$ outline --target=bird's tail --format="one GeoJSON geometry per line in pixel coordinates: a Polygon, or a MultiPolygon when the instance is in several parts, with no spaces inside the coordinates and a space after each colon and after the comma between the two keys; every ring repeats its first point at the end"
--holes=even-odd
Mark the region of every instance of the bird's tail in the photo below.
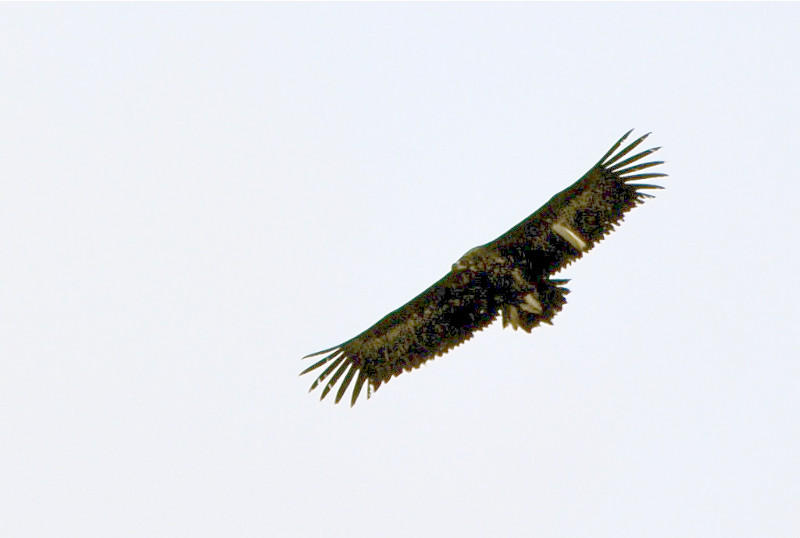
{"type": "Polygon", "coordinates": [[[550,324],[552,319],[562,308],[566,301],[565,295],[570,291],[562,286],[569,280],[557,280],[547,279],[538,282],[528,291],[520,295],[516,301],[505,304],[502,308],[502,319],[503,327],[510,325],[513,329],[521,328],[529,333],[534,328],[543,322],[550,324]]]}

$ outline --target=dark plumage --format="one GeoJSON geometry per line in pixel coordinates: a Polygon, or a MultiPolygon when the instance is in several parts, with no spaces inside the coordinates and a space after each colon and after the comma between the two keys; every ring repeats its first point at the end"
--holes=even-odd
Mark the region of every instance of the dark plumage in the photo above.
{"type": "Polygon", "coordinates": [[[451,271],[428,289],[357,336],[337,346],[307,356],[327,355],[303,371],[301,375],[325,366],[311,386],[311,390],[324,382],[321,399],[342,379],[335,398],[338,404],[351,382],[355,379],[350,405],[355,403],[365,382],[369,382],[367,395],[404,370],[408,371],[462,343],[501,315],[503,325],[530,331],[542,322],[548,323],[563,307],[568,290],[562,287],[566,280],[555,280],[550,277],[589,250],[614,228],[625,213],[650,196],[640,191],[661,188],[655,185],[633,184],[629,181],[666,176],[662,173],[635,173],[663,163],[663,161],[641,162],[643,158],[660,148],[649,149],[626,158],[648,135],[644,135],[616,153],[630,130],[578,181],[552,198],[536,212],[490,243],[471,249],[453,265],[451,271]]]}

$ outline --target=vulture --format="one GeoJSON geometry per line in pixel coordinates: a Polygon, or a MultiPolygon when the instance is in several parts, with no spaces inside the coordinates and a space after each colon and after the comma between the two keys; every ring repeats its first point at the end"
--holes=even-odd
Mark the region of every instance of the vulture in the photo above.
{"type": "Polygon", "coordinates": [[[575,183],[553,197],[538,210],[495,240],[467,251],[438,282],[355,337],[337,346],[308,355],[303,359],[326,355],[304,370],[301,375],[318,370],[310,391],[322,384],[321,400],[340,382],[334,402],[339,402],[354,380],[350,406],[355,404],[365,382],[368,386],[367,397],[394,376],[413,369],[459,345],[500,317],[503,325],[529,332],[542,322],[549,323],[564,306],[567,280],[551,278],[556,273],[581,256],[613,230],[624,214],[651,196],[642,191],[663,188],[657,185],[631,182],[667,175],[650,170],[664,161],[641,161],[660,148],[647,149],[629,156],[650,134],[646,134],[620,149],[632,130],[619,139],[593,167],[575,183]]]}

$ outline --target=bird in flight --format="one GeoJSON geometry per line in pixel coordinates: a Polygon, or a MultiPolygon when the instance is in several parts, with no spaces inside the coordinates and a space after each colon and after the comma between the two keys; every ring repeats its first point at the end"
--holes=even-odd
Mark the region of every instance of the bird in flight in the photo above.
{"type": "Polygon", "coordinates": [[[552,198],[534,213],[495,240],[467,251],[438,282],[355,337],[339,345],[304,357],[325,356],[304,370],[301,375],[323,368],[312,384],[310,391],[323,384],[321,400],[341,381],[334,402],[339,402],[355,378],[350,405],[355,403],[366,381],[367,397],[394,376],[413,369],[461,344],[501,316],[503,325],[529,332],[542,322],[549,323],[566,302],[565,280],[550,277],[581,256],[607,235],[628,211],[651,196],[642,191],[663,187],[633,182],[667,175],[646,169],[661,165],[663,161],[642,162],[643,158],[657,151],[658,147],[627,156],[647,138],[649,132],[619,150],[632,131],[628,131],[582,178],[552,198]]]}

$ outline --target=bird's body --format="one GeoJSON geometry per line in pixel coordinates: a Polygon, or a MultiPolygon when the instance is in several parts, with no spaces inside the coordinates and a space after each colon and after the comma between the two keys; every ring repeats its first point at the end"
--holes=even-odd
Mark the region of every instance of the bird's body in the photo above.
{"type": "Polygon", "coordinates": [[[627,182],[667,175],[660,173],[633,173],[663,163],[659,161],[641,163],[637,162],[659,148],[654,148],[621,160],[649,135],[644,135],[614,155],[630,130],[577,182],[554,197],[533,214],[490,243],[471,249],[454,264],[450,272],[428,289],[354,338],[340,345],[308,356],[329,354],[302,372],[304,374],[322,366],[326,366],[311,386],[311,391],[325,380],[321,399],[343,378],[336,396],[336,402],[340,401],[351,382],[356,379],[350,405],[355,403],[364,383],[368,382],[368,395],[391,378],[451,349],[472,337],[473,333],[484,328],[501,315],[503,325],[530,331],[542,322],[549,323],[566,302],[565,280],[553,280],[552,276],[591,248],[608,233],[624,214],[649,196],[639,190],[661,188],[654,185],[631,184],[627,182]]]}

